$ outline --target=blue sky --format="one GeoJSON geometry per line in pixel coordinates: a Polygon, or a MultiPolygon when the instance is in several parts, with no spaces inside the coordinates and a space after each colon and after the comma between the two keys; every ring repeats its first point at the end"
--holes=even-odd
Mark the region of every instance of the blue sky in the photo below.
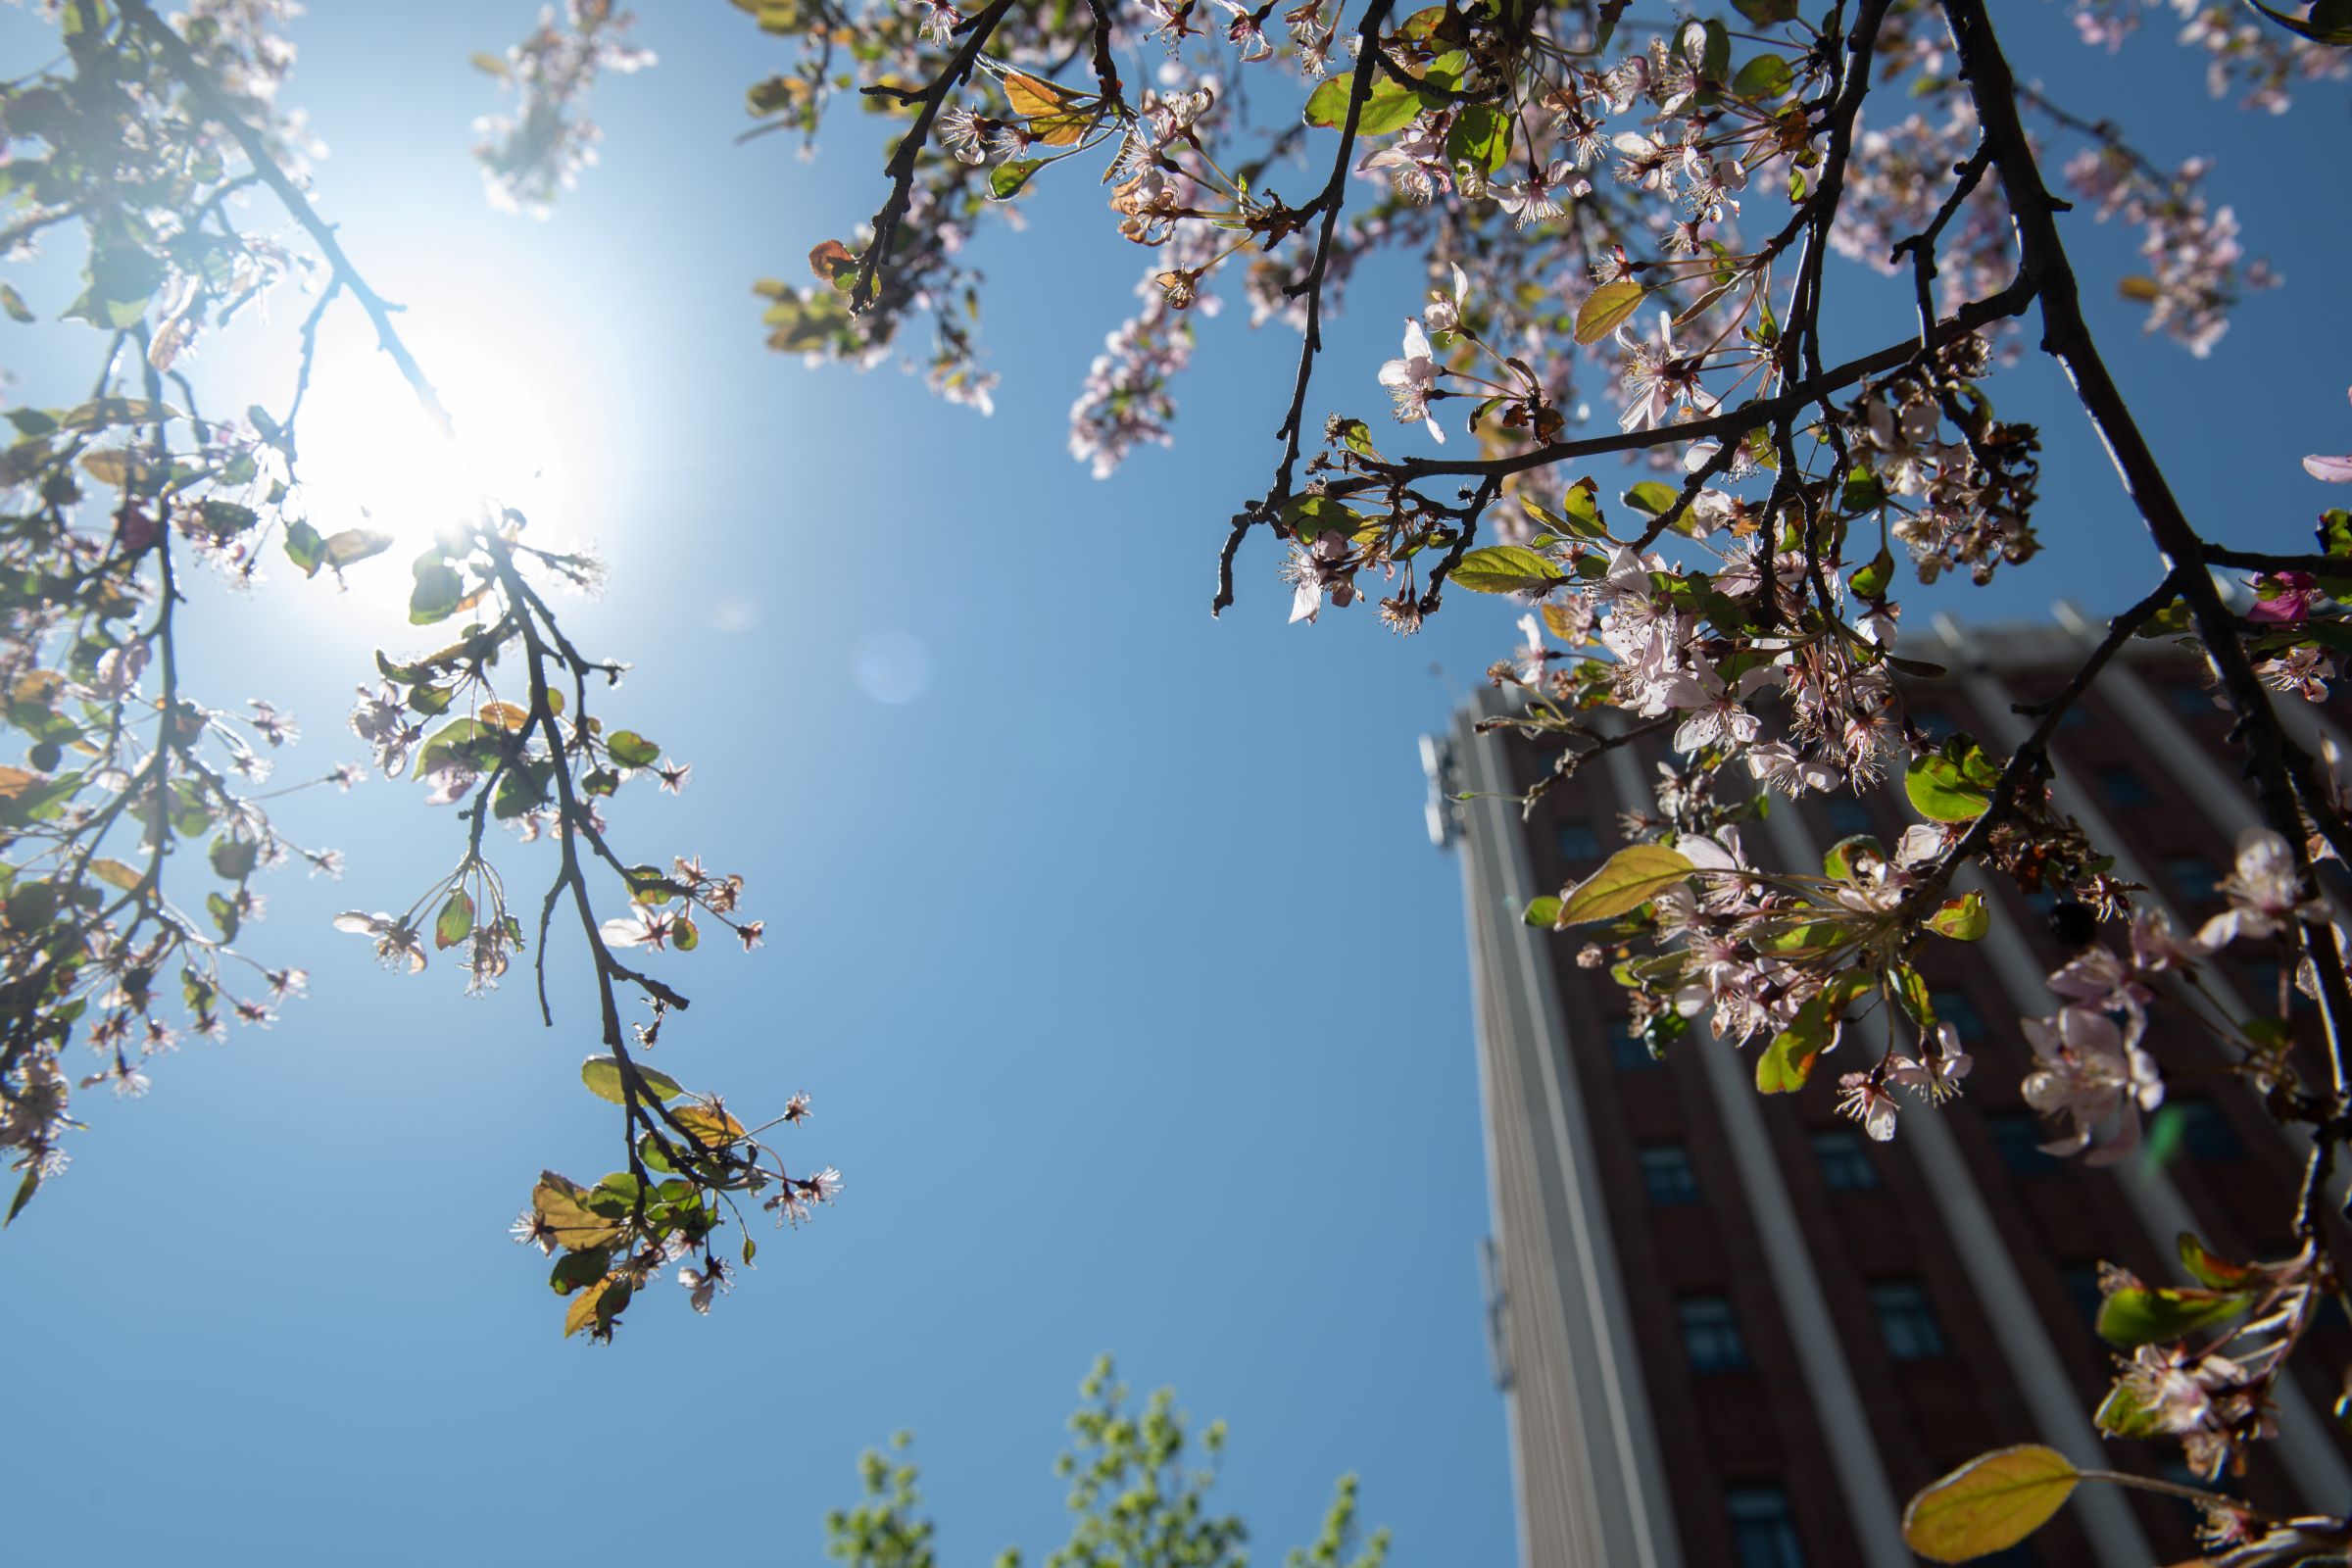
{"type": "MultiPolygon", "coordinates": [[[[645,7],[660,68],[604,89],[605,162],[546,223],[491,213],[468,163],[469,123],[494,98],[464,56],[520,35],[533,5],[315,3],[291,92],[330,149],[318,184],[348,249],[434,350],[485,383],[450,392],[545,434],[549,532],[598,540],[614,567],[610,594],[570,610],[584,643],[637,662],[611,710],[697,766],[683,798],[622,800],[623,847],[742,871],[770,947],[751,958],[712,948],[664,971],[695,998],[658,1063],[750,1110],[815,1096],[798,1151],[847,1173],[844,1200],[798,1234],[763,1236],[760,1265],[707,1322],[657,1291],[607,1351],[563,1342],[542,1263],[503,1234],[542,1163],[590,1179],[612,1165],[611,1118],[573,1076],[595,1025],[574,965],[545,1031],[522,985],[468,1003],[446,967],[396,980],[324,920],[343,906],[399,907],[456,849],[457,823],[393,783],[287,802],[285,827],[351,856],[341,885],[278,876],[255,949],[312,970],[314,995],[278,1024],[163,1061],[148,1101],[94,1104],[74,1164],[0,1243],[17,1440],[0,1484],[25,1560],[467,1561],[537,1549],[618,1563],[668,1544],[769,1561],[815,1560],[822,1509],[851,1495],[858,1448],[913,1427],[951,1563],[1059,1544],[1059,1489],[1047,1470],[1079,1376],[1099,1349],[1236,1431],[1222,1497],[1253,1521],[1263,1561],[1311,1532],[1334,1475],[1352,1468],[1406,1563],[1501,1563],[1513,1552],[1501,1406],[1486,1369],[1473,1246],[1487,1227],[1457,879],[1423,837],[1415,747],[1510,638],[1504,614],[1466,603],[1404,642],[1357,612],[1292,628],[1267,543],[1244,553],[1241,605],[1213,625],[1204,613],[1223,516],[1263,483],[1294,340],[1216,321],[1182,399],[1181,441],[1099,484],[1063,453],[1068,399],[1140,270],[1080,180],[1041,191],[1028,235],[988,234],[988,340],[1005,376],[992,420],[942,407],[896,372],[811,374],[760,347],[754,277],[799,277],[811,243],[848,232],[880,199],[872,122],[845,122],[812,166],[775,139],[736,148],[741,90],[779,55],[723,5],[645,7]],[[651,1502],[616,1494],[642,1465],[651,1502]]],[[[2111,353],[2195,513],[2283,545],[2328,499],[2294,460],[2352,445],[2352,331],[2329,294],[2352,232],[2310,172],[2344,138],[2342,88],[2314,92],[2283,122],[2208,110],[2194,64],[2152,30],[2117,63],[2079,48],[2041,3],[2002,9],[2022,74],[2054,74],[2082,114],[2158,115],[2152,153],[2219,152],[2215,183],[2290,285],[2251,303],[2208,366],[2148,339],[2106,295],[2130,237],[2073,220],[2111,353]]],[[[345,593],[279,568],[253,607],[202,593],[192,615],[195,688],[220,707],[267,695],[308,725],[285,779],[358,754],[341,721],[373,646],[418,647],[385,596],[397,557],[345,593]]],[[[2145,548],[2049,371],[2032,361],[1995,394],[2048,426],[2042,560],[1966,606],[2026,615],[2059,594],[2113,608],[2145,589],[2145,548]]],[[[1372,376],[1421,287],[1401,266],[1360,274],[1309,410],[1381,408],[1372,376]]],[[[16,395],[52,403],[87,377],[88,332],[12,328],[16,395]]],[[[292,301],[268,335],[208,350],[202,375],[283,404],[292,301]]],[[[72,297],[64,255],[16,279],[44,313],[72,297]]],[[[342,318],[328,337],[367,408],[365,336],[342,318]]],[[[12,73],[44,58],[26,18],[0,22],[12,73]]],[[[1901,301],[1882,296],[1849,347],[1900,332],[1901,301]]],[[[545,855],[514,848],[509,881],[532,886],[545,855]]]]}

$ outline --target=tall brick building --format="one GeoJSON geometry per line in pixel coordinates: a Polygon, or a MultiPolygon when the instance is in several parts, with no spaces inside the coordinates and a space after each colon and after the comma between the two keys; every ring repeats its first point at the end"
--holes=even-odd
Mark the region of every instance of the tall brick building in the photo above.
{"type": "MultiPolygon", "coordinates": [[[[2185,1229],[2230,1257],[2287,1254],[2300,1154],[2237,1083],[2198,1069],[2219,1053],[2158,1006],[2149,1037],[2170,1085],[2141,1154],[2106,1171],[2049,1157],[2036,1147],[2055,1136],[2019,1095],[2031,1056],[2016,1020],[2056,1010],[2045,976],[2063,960],[2042,907],[1992,878],[1993,931],[1979,944],[1934,943],[1923,960],[1939,1017],[1957,1024],[1976,1062],[1965,1097],[1940,1110],[1906,1108],[1894,1143],[1879,1146],[1835,1110],[1836,1055],[1801,1094],[1768,1102],[1754,1092],[1752,1055],[1693,1032],[1656,1060],[1626,1031],[1627,1002],[1605,971],[1576,967],[1577,938],[1527,928],[1516,911],[1589,872],[1620,844],[1619,813],[1648,808],[1657,752],[1624,748],[1579,771],[1522,823],[1514,797],[1549,769],[1549,755],[1519,737],[1471,733],[1503,700],[1492,691],[1425,748],[1433,836],[1460,855],[1467,906],[1494,1233],[1486,1255],[1495,1374],[1506,1395],[1522,1559],[1531,1568],[1884,1568],[1915,1563],[1898,1536],[1901,1504],[1917,1488],[1986,1447],[2042,1441],[2082,1462],[2184,1479],[2177,1445],[2102,1443],[2089,1424],[2114,1363],[2091,1327],[2101,1258],[2156,1281],[2179,1280],[2174,1242],[2185,1229]]],[[[2055,739],[2059,804],[2186,928],[2210,913],[2252,808],[2229,768],[2226,724],[2189,659],[2143,642],[2118,660],[2055,739]]],[[[1924,728],[1960,728],[2006,753],[2028,729],[2010,707],[2051,694],[2096,634],[2061,606],[2059,625],[1939,631],[1948,677],[1906,692],[1924,728]]],[[[2352,1507],[2352,1455],[2313,1363],[2345,1365],[2352,1337],[2340,1320],[2324,1326],[2243,1488],[2254,1502],[2280,1509],[2352,1507]]],[[[2195,1556],[2190,1510],[2169,1499],[2086,1486],[2054,1523],[2000,1562],[2135,1568],[2195,1556]]],[[[1854,832],[1899,835],[1898,801],[1810,798],[1743,830],[1760,864],[1817,866],[1823,847],[1854,832]]],[[[2217,960],[2216,988],[2242,1015],[2278,995],[2278,962],[2243,943],[2217,960]]]]}

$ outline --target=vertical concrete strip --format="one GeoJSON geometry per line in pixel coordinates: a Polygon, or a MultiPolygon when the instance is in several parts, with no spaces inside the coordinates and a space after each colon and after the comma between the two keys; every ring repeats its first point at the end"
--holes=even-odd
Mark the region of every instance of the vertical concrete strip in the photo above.
{"type": "MultiPolygon", "coordinates": [[[[2352,1492],[2352,1466],[2347,1466],[2320,1415],[2290,1377],[2276,1384],[2279,1457],[2309,1503],[2331,1508],[2352,1492]]],[[[2013,752],[2032,733],[2028,722],[2011,710],[2012,695],[1988,666],[1976,659],[1966,637],[1948,623],[1938,623],[1962,670],[1966,694],[2002,751],[2013,752]]],[[[2193,769],[2183,767],[2182,778],[2224,824],[2230,806],[2247,812],[2239,786],[2220,770],[2152,695],[2147,709],[2126,708],[2132,717],[2156,726],[2147,731],[2159,755],[2199,760],[2221,777],[2219,784],[2207,789],[2193,769]]],[[[2163,1171],[2136,1167],[2118,1181],[2158,1252],[2170,1256],[2180,1234],[2195,1228],[2188,1206],[2163,1171]]],[[[2040,1016],[2054,1010],[2056,1000],[2022,937],[1996,921],[1986,940],[2004,988],[2022,1013],[2040,1016]]],[[[2053,780],[2053,799],[2059,809],[2076,818],[2093,843],[2114,856],[2116,872],[2153,889],[2155,882],[2086,793],[2062,772],[2053,780]]],[[[2207,974],[2206,988],[2222,1005],[2242,1018],[2249,1010],[2223,976],[2207,974]]],[[[2176,930],[2187,930],[2178,911],[2152,891],[2142,901],[2169,916],[2176,930]]],[[[2102,682],[2117,671],[2112,663],[2102,682]]]]}
{"type": "MultiPolygon", "coordinates": [[[[1793,1215],[1753,1090],[1736,1053],[1701,1034],[1691,1039],[1719,1112],[1753,1225],[1762,1244],[1774,1292],[1795,1349],[1862,1557],[1873,1568],[1910,1568],[1916,1561],[1901,1540],[1899,1509],[1874,1441],[1854,1378],[1835,1332],[1813,1259],[1793,1215]]],[[[1653,806],[1631,747],[1608,753],[1606,762],[1624,809],[1644,811],[1653,806]]]]}
{"type": "Polygon", "coordinates": [[[1514,917],[1535,894],[1523,827],[1509,799],[1499,742],[1470,736],[1468,717],[1456,729],[1456,759],[1467,791],[1464,854],[1477,857],[1473,920],[1494,1004],[1482,1010],[1494,1089],[1498,1157],[1507,1157],[1515,1130],[1532,1155],[1533,1190],[1518,1227],[1506,1213],[1502,1238],[1514,1377],[1521,1431],[1529,1441],[1521,1485],[1529,1531],[1521,1546],[1534,1568],[1681,1568],[1671,1497],[1630,1324],[1623,1280],[1607,1220],[1584,1100],[1567,1055],[1571,1047],[1545,939],[1514,917]],[[1547,1380],[1574,1408],[1552,1412],[1551,1446],[1563,1448],[1555,1474],[1546,1477],[1535,1428],[1546,1395],[1529,1365],[1555,1335],[1565,1360],[1547,1380]],[[1560,1541],[1552,1544],[1537,1512],[1547,1487],[1566,1489],[1560,1541]]]}
{"type": "MultiPolygon", "coordinates": [[[[1898,1137],[1908,1143],[1925,1176],[1936,1210],[1967,1273],[2041,1438],[2082,1467],[2102,1468],[2107,1463],[2094,1429],[2081,1407],[2069,1375],[1941,1112],[1909,1108],[1900,1118],[1898,1137]]],[[[2146,1568],[2155,1557],[2122,1494],[2110,1486],[2080,1489],[2073,1502],[2102,1568],[2146,1568]]],[[[1819,865],[1823,852],[1793,810],[1772,812],[1765,826],[1782,864],[1802,871],[1819,865]]]]}

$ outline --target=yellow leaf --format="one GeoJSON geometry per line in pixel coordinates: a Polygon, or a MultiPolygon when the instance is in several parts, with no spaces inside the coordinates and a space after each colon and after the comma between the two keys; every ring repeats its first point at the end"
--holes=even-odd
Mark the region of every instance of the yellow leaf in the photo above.
{"type": "Polygon", "coordinates": [[[51,706],[58,691],[64,684],[64,676],[54,669],[35,668],[17,677],[10,690],[11,701],[15,703],[30,703],[45,707],[51,706]]]}
{"type": "Polygon", "coordinates": [[[498,701],[493,701],[483,705],[474,715],[477,722],[509,732],[519,732],[529,724],[530,715],[527,710],[514,704],[498,701]]]}
{"type": "Polygon", "coordinates": [[[625,1308],[634,1291],[621,1274],[608,1274],[597,1285],[574,1293],[565,1315],[564,1338],[595,1325],[600,1317],[600,1306],[605,1308],[601,1315],[608,1322],[625,1308]]]}
{"type": "Polygon", "coordinates": [[[620,1222],[598,1214],[584,1206],[585,1191],[555,1172],[544,1172],[532,1195],[532,1209],[549,1228],[556,1243],[571,1251],[606,1246],[619,1237],[623,1228],[620,1222]]]}
{"type": "Polygon", "coordinates": [[[1017,73],[1006,73],[1003,78],[1003,88],[1015,113],[1028,119],[1028,133],[1036,140],[1050,146],[1068,146],[1078,144],[1092,125],[1095,118],[1081,107],[1093,101],[1088,97],[1040,78],[1017,73]]]}
{"type": "Polygon", "coordinates": [[[1575,341],[1581,345],[1589,345],[1607,335],[1632,316],[1646,296],[1647,290],[1639,283],[1626,279],[1604,284],[1594,290],[1579,309],[1575,325],[1575,341]]]}
{"type": "Polygon", "coordinates": [[[1002,78],[1004,89],[1014,113],[1024,116],[1051,116],[1067,112],[1084,99],[1082,95],[1044,79],[1016,72],[1007,72],[1002,78]]]}
{"type": "Polygon", "coordinates": [[[1936,1562],[1959,1562],[2006,1549],[2034,1532],[2063,1505],[2082,1477],[2065,1456],[2043,1446],[2024,1445],[1984,1453],[1923,1490],[1910,1501],[1903,1518],[1903,1538],[1913,1550],[1936,1562]]]}
{"type": "Polygon", "coordinates": [[[1558,922],[1561,927],[1615,918],[1635,910],[1657,894],[1678,884],[1697,868],[1679,852],[1659,844],[1637,844],[1620,850],[1590,877],[1563,893],[1558,922]]]}
{"type": "Polygon", "coordinates": [[[13,766],[0,765],[0,799],[12,799],[22,794],[26,788],[43,780],[43,775],[13,766]]]}
{"type": "Polygon", "coordinates": [[[94,860],[90,865],[90,872],[101,880],[123,891],[130,891],[139,884],[143,874],[135,868],[119,859],[108,858],[94,860]]]}
{"type": "Polygon", "coordinates": [[[715,1107],[700,1104],[690,1104],[673,1111],[677,1122],[684,1127],[706,1148],[721,1148],[745,1136],[746,1130],[732,1115],[715,1107]]]}

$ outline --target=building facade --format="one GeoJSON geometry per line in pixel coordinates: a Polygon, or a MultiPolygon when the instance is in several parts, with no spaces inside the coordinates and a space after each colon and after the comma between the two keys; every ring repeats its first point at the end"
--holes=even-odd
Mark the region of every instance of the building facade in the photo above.
{"type": "MultiPolygon", "coordinates": [[[[1517,796],[1550,769],[1550,756],[1515,733],[1473,734],[1504,702],[1491,691],[1425,746],[1433,836],[1460,857],[1467,907],[1493,1225],[1485,1255],[1493,1355],[1510,1425],[1522,1560],[1530,1568],[1888,1568],[1916,1563],[1899,1539],[1902,1502],[1924,1484],[1988,1447],[2039,1441],[2086,1464],[2186,1480],[2177,1446],[2101,1441],[2088,1418],[2111,1382],[2114,1354],[2092,1332],[2102,1258],[2157,1283],[2180,1280],[2175,1240],[2186,1230],[2232,1258],[2287,1255],[2301,1156],[2204,1041],[2160,1006],[2151,1013],[2150,1047],[2167,1069],[2168,1097],[2138,1156],[2103,1171],[2039,1152],[2054,1134],[2020,1098],[2031,1055],[2017,1020],[2056,1010],[2045,976],[2066,959],[2039,906],[1995,877],[1978,882],[1994,907],[1993,930],[1978,944],[1935,943],[1921,964],[1976,1063],[1962,1100],[1906,1109],[1895,1141],[1877,1145],[1835,1108],[1837,1057],[1797,1096],[1759,1098],[1750,1055],[1694,1031],[1653,1060],[1608,972],[1575,965],[1579,936],[1528,928],[1517,911],[1587,874],[1621,844],[1619,813],[1650,808],[1656,752],[1625,746],[1578,770],[1522,821],[1517,796]]],[[[2226,721],[2191,661],[2158,644],[2134,644],[2080,704],[2053,743],[2058,802],[2183,929],[2212,912],[2252,808],[2230,770],[2226,721]]],[[[1906,691],[1913,718],[1932,733],[1959,728],[2005,754],[2030,727],[2011,708],[2054,693],[2097,633],[2062,608],[2059,625],[1968,632],[1940,623],[1947,677],[1906,691]]],[[[2280,1511],[2352,1506],[2352,1452],[2313,1365],[2345,1365],[2352,1330],[2328,1323],[2278,1401],[2279,1432],[2239,1484],[2251,1501],[2280,1511]]],[[[2196,1556],[2191,1509],[2164,1497],[2084,1486],[2059,1518],[2000,1563],[2138,1568],[2196,1556]]],[[[1750,855],[1764,864],[1818,865],[1824,846],[1860,831],[1891,844],[1907,823],[1894,798],[1806,797],[1743,830],[1750,855]]],[[[2279,967],[2243,943],[2216,961],[2213,989],[2239,1016],[2278,1003],[2279,967]]]]}

